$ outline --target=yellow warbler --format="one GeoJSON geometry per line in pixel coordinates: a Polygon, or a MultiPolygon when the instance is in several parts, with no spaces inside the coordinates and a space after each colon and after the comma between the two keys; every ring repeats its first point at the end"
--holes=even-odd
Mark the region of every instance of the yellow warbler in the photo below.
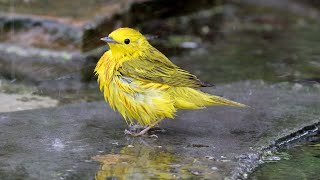
{"type": "Polygon", "coordinates": [[[104,94],[105,99],[110,105],[113,110],[117,109],[128,123],[132,124],[135,119],[142,126],[148,125],[146,129],[134,135],[142,135],[164,118],[173,118],[178,109],[200,109],[206,106],[232,106],[245,107],[245,105],[216,96],[205,93],[193,88],[206,87],[209,85],[200,81],[196,76],[180,68],[174,64],[164,55],[150,44],[145,36],[138,31],[130,28],[120,28],[110,33],[108,37],[100,39],[108,43],[110,50],[104,53],[96,65],[95,72],[98,78],[100,89],[104,94]]]}

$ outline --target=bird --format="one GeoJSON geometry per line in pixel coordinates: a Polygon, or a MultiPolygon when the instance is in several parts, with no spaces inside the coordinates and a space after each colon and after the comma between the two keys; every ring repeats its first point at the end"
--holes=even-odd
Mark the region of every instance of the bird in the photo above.
{"type": "Polygon", "coordinates": [[[137,30],[127,27],[123,27],[113,31],[106,37],[100,39],[107,43],[110,48],[101,57],[97,63],[94,71],[98,82],[100,91],[102,92],[106,102],[108,102],[111,108],[118,111],[129,125],[136,123],[145,128],[139,132],[133,133],[128,133],[134,136],[140,136],[144,135],[152,128],[165,118],[169,118],[173,119],[178,109],[201,109],[210,106],[224,106],[247,107],[246,105],[217,96],[202,92],[199,88],[212,86],[212,84],[203,82],[194,75],[171,62],[166,56],[150,44],[147,37],[143,35],[137,30]]]}

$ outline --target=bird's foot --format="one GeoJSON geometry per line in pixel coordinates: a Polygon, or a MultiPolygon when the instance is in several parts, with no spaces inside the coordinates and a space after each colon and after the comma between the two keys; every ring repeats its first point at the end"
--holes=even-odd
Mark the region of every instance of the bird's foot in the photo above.
{"type": "MultiPolygon", "coordinates": [[[[141,136],[142,136],[151,131],[157,131],[164,132],[165,130],[160,128],[158,125],[158,123],[162,120],[159,120],[157,121],[151,125],[146,125],[148,126],[143,127],[139,125],[129,125],[128,129],[130,130],[127,130],[127,129],[123,132],[127,135],[136,136],[134,137],[141,136]]],[[[156,136],[151,135],[150,137],[156,137],[154,136],[158,137],[155,135],[156,136]]]]}
{"type": "MultiPolygon", "coordinates": [[[[130,128],[130,127],[129,125],[129,130],[126,129],[124,132],[126,135],[130,135],[136,137],[145,135],[152,127],[150,126],[148,126],[144,129],[139,132],[137,132],[137,128],[136,130],[135,128],[133,132],[130,128]]],[[[142,128],[141,125],[140,127],[142,128]]]]}
{"type": "MultiPolygon", "coordinates": [[[[127,135],[130,135],[136,137],[145,135],[149,133],[150,132],[164,132],[165,130],[157,126],[147,126],[143,127],[139,125],[130,125],[127,130],[126,128],[124,132],[126,136],[127,135]]],[[[157,137],[157,136],[153,134],[151,135],[149,136],[151,137],[157,137]]]]}
{"type": "Polygon", "coordinates": [[[134,124],[130,124],[126,130],[125,131],[125,132],[130,133],[138,133],[145,129],[147,127],[140,126],[142,125],[134,124]]]}

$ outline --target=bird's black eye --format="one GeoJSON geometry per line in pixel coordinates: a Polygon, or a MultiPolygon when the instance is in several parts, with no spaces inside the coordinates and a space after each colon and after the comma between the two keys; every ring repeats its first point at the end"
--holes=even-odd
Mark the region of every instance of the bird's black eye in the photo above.
{"type": "Polygon", "coordinates": [[[124,42],[125,44],[129,44],[130,43],[130,39],[125,39],[124,42]]]}

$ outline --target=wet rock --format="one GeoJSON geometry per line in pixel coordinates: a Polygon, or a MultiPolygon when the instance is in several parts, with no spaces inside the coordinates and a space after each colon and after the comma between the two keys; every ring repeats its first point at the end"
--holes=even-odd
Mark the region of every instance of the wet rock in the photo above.
{"type": "Polygon", "coordinates": [[[165,120],[159,125],[167,130],[163,132],[157,132],[158,138],[140,137],[136,138],[124,136],[123,131],[127,126],[119,114],[112,111],[104,102],[94,103],[85,103],[46,109],[0,114],[0,138],[1,142],[0,157],[0,177],[29,178],[39,178],[39,172],[42,178],[50,179],[55,178],[66,178],[89,179],[94,177],[104,179],[113,177],[136,178],[205,178],[209,179],[229,177],[234,178],[247,177],[247,172],[251,171],[254,163],[259,163],[261,149],[268,146],[280,138],[290,134],[307,125],[319,122],[319,89],[303,88],[298,92],[292,89],[293,84],[283,83],[273,85],[252,81],[234,83],[214,89],[207,89],[210,93],[222,94],[226,97],[251,106],[252,108],[243,109],[228,107],[210,107],[202,110],[186,111],[179,111],[175,120],[165,120]],[[205,156],[220,157],[217,161],[210,160],[205,156]],[[206,146],[198,147],[188,146],[192,144],[201,144],[206,146]]]}
{"type": "Polygon", "coordinates": [[[2,29],[0,39],[3,42],[9,43],[17,45],[24,47],[34,47],[50,49],[65,51],[74,51],[79,50],[81,43],[81,38],[82,34],[81,27],[68,22],[61,21],[48,18],[43,18],[34,16],[18,15],[10,15],[0,14],[0,28],[2,29]]]}
{"type": "Polygon", "coordinates": [[[5,0],[0,5],[1,12],[0,21],[0,26],[3,30],[1,39],[8,43],[13,43],[17,45],[21,45],[28,46],[59,50],[77,51],[81,51],[82,38],[85,24],[95,20],[95,17],[102,16],[107,16],[116,13],[115,9],[119,9],[124,1],[96,1],[92,2],[84,1],[58,1],[46,2],[37,0],[28,2],[19,0],[14,2],[5,0]]]}
{"type": "Polygon", "coordinates": [[[78,83],[81,78],[81,67],[84,62],[84,58],[81,54],[77,53],[70,53],[66,51],[55,51],[36,48],[25,48],[9,44],[0,44],[0,61],[1,75],[9,79],[17,79],[34,82],[43,82],[46,80],[55,80],[58,78],[62,78],[73,72],[75,72],[73,77],[79,79],[78,83]]]}

